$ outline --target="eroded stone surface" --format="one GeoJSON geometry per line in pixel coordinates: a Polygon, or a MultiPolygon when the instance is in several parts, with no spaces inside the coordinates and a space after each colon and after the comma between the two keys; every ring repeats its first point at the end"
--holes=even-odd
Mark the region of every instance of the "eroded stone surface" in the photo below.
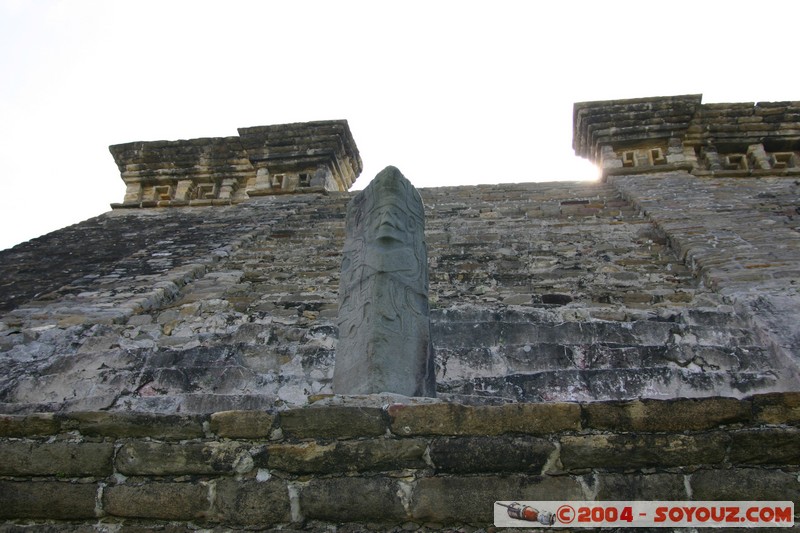
{"type": "MultiPolygon", "coordinates": [[[[116,221],[81,241],[81,226],[66,229],[31,247],[24,245],[2,253],[1,268],[23,268],[14,258],[23,256],[32,281],[21,304],[0,319],[0,410],[9,413],[96,409],[187,412],[282,408],[306,404],[309,397],[330,392],[338,332],[336,322],[347,195],[269,196],[233,206],[117,211],[105,216],[116,221]],[[109,275],[67,277],[56,291],[49,284],[46,264],[27,260],[56,243],[80,270],[86,246],[98,246],[109,252],[109,275]],[[149,244],[133,255],[103,243],[124,237],[130,232],[149,244]]],[[[658,230],[610,185],[593,183],[530,184],[421,189],[427,208],[426,236],[431,274],[429,298],[438,395],[463,402],[558,401],[746,395],[776,389],[788,373],[775,372],[775,353],[759,339],[758,330],[726,300],[698,283],[658,230]]],[[[765,274],[772,269],[741,269],[733,274],[765,274]]],[[[690,201],[683,197],[670,206],[675,211],[690,201]]],[[[661,186],[652,193],[656,199],[669,190],[661,186]]],[[[748,201],[741,205],[745,213],[756,207],[748,201]]],[[[687,235],[693,224],[676,227],[687,235]]],[[[647,203],[648,212],[656,213],[656,203],[647,203]]],[[[790,298],[780,305],[792,310],[790,298]]],[[[669,242],[681,243],[677,232],[669,242]]],[[[701,245],[702,233],[691,241],[701,245]]]]}
{"type": "MultiPolygon", "coordinates": [[[[690,157],[670,137],[659,155],[635,148],[631,167],[602,183],[531,183],[419,189],[425,205],[430,287],[428,295],[438,397],[465,403],[543,402],[722,396],[739,398],[760,392],[796,390],[800,298],[794,285],[798,261],[797,184],[790,176],[796,158],[788,130],[793,103],[704,106],[698,124],[690,116],[686,139],[707,143],[698,125],[712,124],[716,136],[724,133],[726,117],[745,118],[771,135],[761,146],[734,146],[737,137],[749,142],[747,121],[732,123],[726,147],[716,146],[722,170],[706,177],[683,168],[677,159],[690,157]],[[725,169],[725,150],[741,149],[748,170],[725,169]]],[[[92,410],[196,413],[293,408],[330,393],[338,338],[337,315],[348,193],[263,195],[234,205],[118,210],[0,253],[0,299],[0,413],[24,413],[92,410]]],[[[681,122],[693,104],[691,97],[673,111],[645,101],[626,134],[645,134],[647,143],[668,130],[641,126],[681,122]]],[[[795,407],[765,405],[760,412],[767,418],[795,407]]],[[[712,150],[700,151],[701,165],[713,164],[712,150]]],[[[266,130],[254,133],[254,143],[271,142],[266,130]]],[[[280,149],[292,156],[292,142],[280,149]]]]}
{"type": "Polygon", "coordinates": [[[387,167],[348,205],[347,224],[340,283],[339,340],[336,351],[333,388],[337,394],[363,394],[389,392],[413,396],[436,396],[435,376],[428,304],[428,264],[424,233],[424,208],[419,193],[395,167],[387,167]]]}

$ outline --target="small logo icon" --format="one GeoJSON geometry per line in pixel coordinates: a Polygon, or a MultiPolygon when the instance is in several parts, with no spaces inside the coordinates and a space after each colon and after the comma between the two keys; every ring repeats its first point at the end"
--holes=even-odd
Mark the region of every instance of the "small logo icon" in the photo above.
{"type": "Polygon", "coordinates": [[[555,516],[553,513],[546,511],[541,511],[532,507],[515,502],[508,504],[497,502],[497,505],[507,508],[507,513],[510,518],[532,522],[537,522],[543,525],[553,525],[555,522],[555,516]]]}
{"type": "Polygon", "coordinates": [[[561,505],[556,512],[556,516],[560,523],[567,524],[571,523],[575,518],[576,514],[574,508],[569,505],[561,505]]]}

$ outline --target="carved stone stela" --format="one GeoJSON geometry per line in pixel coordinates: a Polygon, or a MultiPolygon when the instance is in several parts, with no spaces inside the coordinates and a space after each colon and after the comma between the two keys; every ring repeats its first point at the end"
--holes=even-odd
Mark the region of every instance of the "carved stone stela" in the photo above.
{"type": "Polygon", "coordinates": [[[395,167],[386,167],[363,191],[353,198],[348,206],[340,288],[339,331],[333,382],[334,392],[338,394],[363,394],[389,392],[412,396],[435,396],[435,380],[429,318],[427,256],[424,234],[424,208],[419,194],[410,182],[395,167]]]}

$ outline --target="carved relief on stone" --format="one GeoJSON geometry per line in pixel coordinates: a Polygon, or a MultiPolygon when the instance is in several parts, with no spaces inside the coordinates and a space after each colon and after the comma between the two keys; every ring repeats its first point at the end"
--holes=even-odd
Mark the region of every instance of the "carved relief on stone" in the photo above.
{"type": "Polygon", "coordinates": [[[333,387],[336,394],[362,394],[390,392],[411,396],[435,396],[435,379],[429,320],[427,254],[424,239],[424,210],[420,196],[411,183],[395,167],[386,167],[370,184],[349,203],[347,214],[347,226],[340,283],[339,340],[337,347],[333,387]]]}

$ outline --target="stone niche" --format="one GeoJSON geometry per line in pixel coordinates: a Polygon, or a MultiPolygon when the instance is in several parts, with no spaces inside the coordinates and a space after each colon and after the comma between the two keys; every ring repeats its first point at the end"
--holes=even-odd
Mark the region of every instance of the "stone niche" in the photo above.
{"type": "Polygon", "coordinates": [[[800,176],[800,102],[782,102],[701,104],[702,95],[677,96],[608,101],[575,103],[573,119],[573,147],[577,155],[589,159],[600,167],[604,178],[608,176],[686,170],[697,176],[717,177],[776,176],[800,176]]]}
{"type": "Polygon", "coordinates": [[[346,120],[336,120],[241,128],[238,136],[170,141],[135,142],[109,146],[126,187],[123,203],[111,204],[113,208],[226,205],[238,203],[255,196],[348,190],[363,169],[360,156],[346,120]]]}

